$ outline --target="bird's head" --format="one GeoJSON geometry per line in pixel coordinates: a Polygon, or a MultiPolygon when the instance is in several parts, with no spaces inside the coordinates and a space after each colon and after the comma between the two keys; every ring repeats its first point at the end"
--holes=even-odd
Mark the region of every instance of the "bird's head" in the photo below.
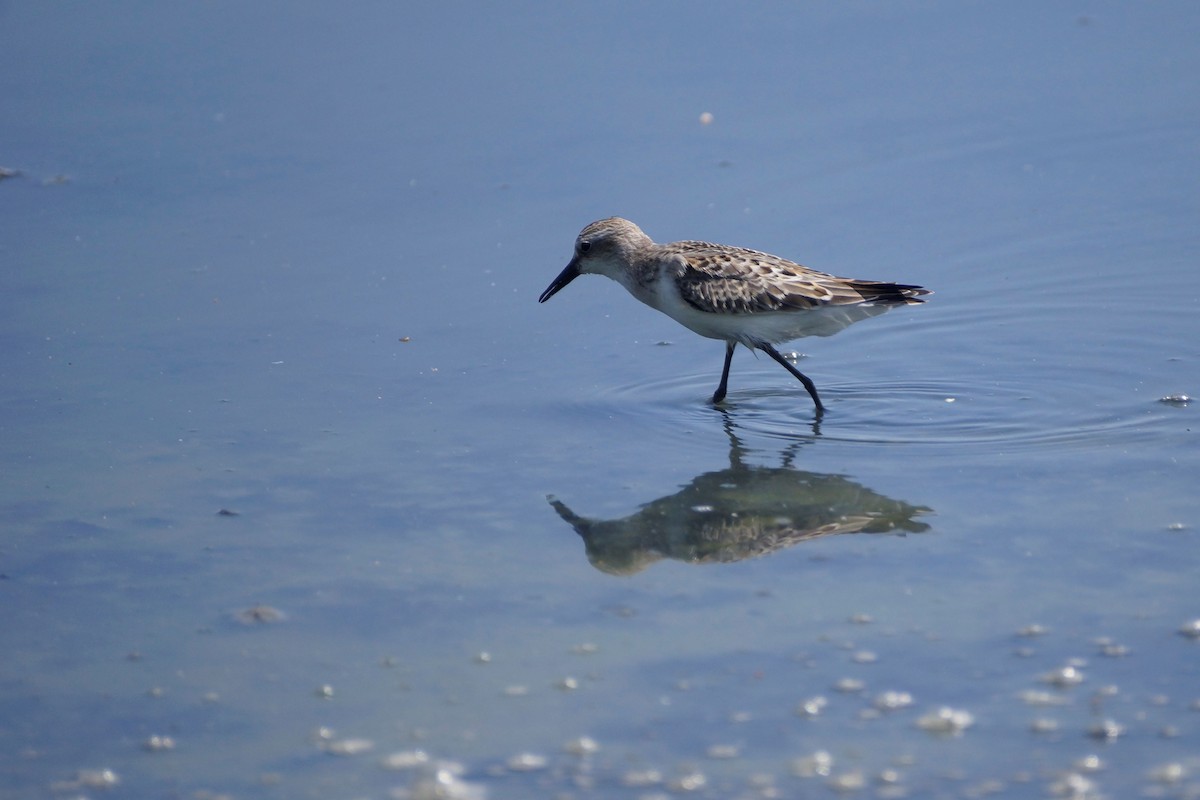
{"type": "Polygon", "coordinates": [[[539,297],[539,302],[545,302],[581,274],[602,274],[619,281],[628,273],[628,269],[637,251],[652,243],[648,236],[634,223],[619,217],[611,217],[591,223],[582,230],[575,241],[574,254],[570,262],[539,297]]]}

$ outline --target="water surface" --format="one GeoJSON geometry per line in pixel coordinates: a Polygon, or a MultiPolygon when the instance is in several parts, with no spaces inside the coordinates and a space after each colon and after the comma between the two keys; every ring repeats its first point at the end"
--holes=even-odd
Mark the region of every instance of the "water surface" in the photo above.
{"type": "Polygon", "coordinates": [[[1189,796],[1197,792],[1200,686],[1196,640],[1179,631],[1199,617],[1196,404],[1161,399],[1199,393],[1197,14],[1188,3],[1091,7],[928,3],[897,7],[696,6],[415,10],[365,4],[342,12],[305,4],[104,10],[54,3],[0,10],[0,165],[18,173],[0,181],[0,595],[0,780],[7,796],[310,797],[747,796],[1189,796]],[[817,425],[804,389],[768,359],[737,353],[725,408],[709,406],[723,352],[596,277],[579,280],[542,307],[536,303],[586,222],[615,213],[634,219],[656,240],[705,239],[772,251],[829,272],[927,285],[931,302],[793,345],[830,409],[817,425]],[[970,714],[970,727],[937,735],[918,722],[945,707],[970,714]]]}

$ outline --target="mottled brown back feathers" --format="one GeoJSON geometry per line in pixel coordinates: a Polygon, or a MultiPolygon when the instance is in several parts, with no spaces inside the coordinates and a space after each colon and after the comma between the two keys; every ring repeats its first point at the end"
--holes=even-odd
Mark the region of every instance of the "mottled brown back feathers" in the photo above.
{"type": "Polygon", "coordinates": [[[763,252],[702,242],[686,241],[659,246],[678,258],[679,267],[675,276],[683,299],[698,310],[720,313],[752,313],[796,311],[831,305],[870,304],[916,304],[924,302],[917,298],[930,292],[918,286],[841,278],[814,270],[763,252]]]}

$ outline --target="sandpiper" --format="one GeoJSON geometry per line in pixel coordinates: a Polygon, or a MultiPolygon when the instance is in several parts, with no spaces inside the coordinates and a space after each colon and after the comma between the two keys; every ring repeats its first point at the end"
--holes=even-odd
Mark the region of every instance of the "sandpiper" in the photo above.
{"type": "Polygon", "coordinates": [[[623,218],[611,217],[588,224],[576,238],[573,258],[538,298],[543,303],[581,274],[602,274],[617,281],[640,301],[664,313],[701,336],[726,341],[723,372],[711,402],[718,405],[726,396],[731,360],[737,343],[766,353],[799,380],[813,398],[818,416],[825,410],[813,382],[772,346],[803,336],[829,336],[859,320],[885,312],[893,306],[919,304],[929,291],[920,286],[843,278],[813,270],[782,258],[754,250],[696,241],[657,244],[635,224],[623,218]]]}

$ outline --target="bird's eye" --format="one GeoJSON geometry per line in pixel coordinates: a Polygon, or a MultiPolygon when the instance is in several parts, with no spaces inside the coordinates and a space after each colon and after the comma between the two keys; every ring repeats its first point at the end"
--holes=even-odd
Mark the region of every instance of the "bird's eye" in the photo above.
{"type": "Polygon", "coordinates": [[[581,253],[586,253],[590,250],[591,246],[591,242],[586,240],[579,242],[578,248],[581,253]]]}

